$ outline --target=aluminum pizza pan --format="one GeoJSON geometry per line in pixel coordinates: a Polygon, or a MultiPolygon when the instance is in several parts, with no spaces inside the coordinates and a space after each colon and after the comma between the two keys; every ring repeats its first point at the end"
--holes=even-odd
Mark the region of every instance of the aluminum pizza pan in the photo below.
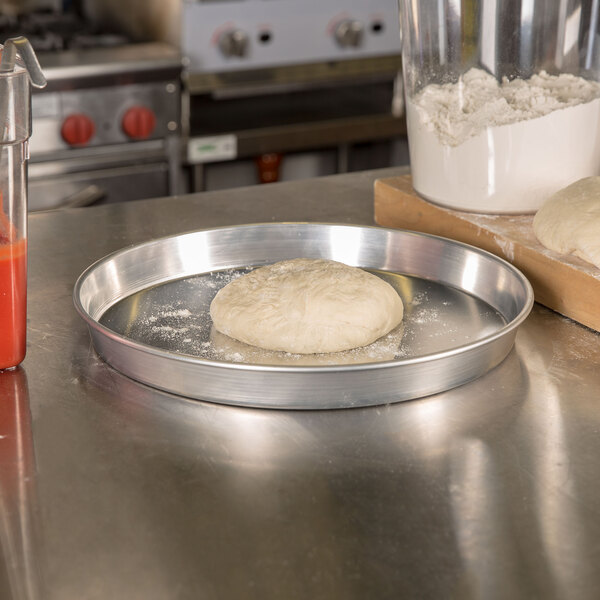
{"type": "Polygon", "coordinates": [[[441,237],[395,229],[320,223],[274,223],[247,225],[201,230],[150,241],[115,252],[93,264],[79,278],[74,289],[74,305],[88,326],[96,352],[109,365],[133,379],[153,387],[188,398],[241,406],[287,409],[331,409],[385,404],[419,398],[467,383],[498,365],[510,353],[518,328],[533,307],[533,289],[523,274],[509,263],[485,251],[441,237]],[[209,314],[210,302],[220,287],[254,267],[298,257],[331,259],[374,272],[395,287],[406,306],[403,322],[396,330],[367,347],[345,352],[319,355],[294,355],[263,350],[243,344],[214,331],[209,314]]]}

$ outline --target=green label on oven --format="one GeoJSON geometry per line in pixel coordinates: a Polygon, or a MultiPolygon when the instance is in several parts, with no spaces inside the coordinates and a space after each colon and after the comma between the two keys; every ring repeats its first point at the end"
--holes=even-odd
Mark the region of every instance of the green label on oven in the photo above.
{"type": "Polygon", "coordinates": [[[229,135],[191,138],[188,143],[188,161],[193,164],[199,163],[223,161],[235,159],[237,155],[237,139],[235,135],[227,134],[229,135]]]}

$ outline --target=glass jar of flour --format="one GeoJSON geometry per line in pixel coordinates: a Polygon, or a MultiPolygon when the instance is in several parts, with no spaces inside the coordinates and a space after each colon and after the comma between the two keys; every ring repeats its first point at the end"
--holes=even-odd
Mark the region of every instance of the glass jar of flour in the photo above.
{"type": "Polygon", "coordinates": [[[536,211],[551,194],[581,178],[600,174],[600,40],[598,30],[600,18],[600,0],[576,0],[549,2],[525,0],[399,0],[407,122],[413,187],[421,196],[435,203],[460,210],[489,213],[526,213],[536,211]]]}

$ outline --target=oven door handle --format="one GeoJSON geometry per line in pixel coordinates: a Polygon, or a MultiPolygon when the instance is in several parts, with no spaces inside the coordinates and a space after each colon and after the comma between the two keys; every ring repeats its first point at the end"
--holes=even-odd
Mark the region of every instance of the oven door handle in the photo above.
{"type": "Polygon", "coordinates": [[[96,185],[92,184],[74,193],[65,199],[66,200],[57,207],[58,209],[66,208],[81,207],[93,205],[106,197],[107,191],[96,185]]]}

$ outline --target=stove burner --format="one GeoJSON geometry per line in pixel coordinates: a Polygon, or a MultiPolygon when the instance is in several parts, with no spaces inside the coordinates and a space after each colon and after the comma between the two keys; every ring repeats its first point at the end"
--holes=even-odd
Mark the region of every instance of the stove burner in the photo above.
{"type": "Polygon", "coordinates": [[[19,15],[0,15],[0,43],[6,39],[20,35],[26,36],[36,52],[56,51],[74,49],[117,47],[129,43],[130,39],[124,35],[107,31],[100,31],[73,12],[59,13],[48,11],[38,11],[19,15]]]}

